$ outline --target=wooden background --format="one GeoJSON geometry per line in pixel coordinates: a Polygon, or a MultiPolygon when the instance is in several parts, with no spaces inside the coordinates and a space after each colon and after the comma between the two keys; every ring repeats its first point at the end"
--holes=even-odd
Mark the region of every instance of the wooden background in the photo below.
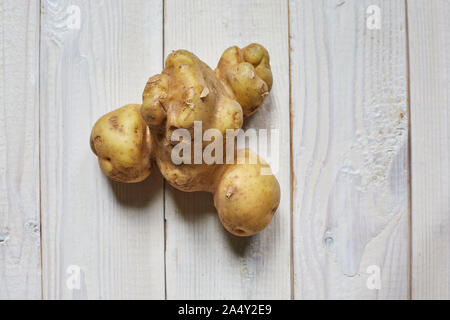
{"type": "Polygon", "coordinates": [[[432,299],[450,299],[450,19],[450,2],[443,0],[184,0],[0,0],[0,299],[432,299]],[[272,224],[256,237],[240,239],[227,234],[218,220],[210,194],[185,194],[167,186],[157,170],[145,182],[127,186],[110,181],[101,174],[88,143],[91,127],[101,115],[131,101],[139,103],[147,78],[161,71],[164,57],[174,49],[189,49],[214,68],[223,50],[232,45],[244,46],[257,41],[269,49],[275,85],[264,107],[246,123],[247,127],[280,129],[277,176],[282,188],[281,205],[272,224]],[[80,287],[70,287],[74,268],[79,271],[80,287]],[[380,29],[372,23],[379,7],[380,29]]]}

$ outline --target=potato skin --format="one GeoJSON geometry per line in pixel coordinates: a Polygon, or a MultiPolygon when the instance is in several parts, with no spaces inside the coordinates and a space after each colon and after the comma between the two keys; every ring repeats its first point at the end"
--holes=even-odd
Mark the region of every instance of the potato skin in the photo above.
{"type": "Polygon", "coordinates": [[[93,128],[90,139],[91,148],[98,157],[99,165],[103,173],[111,179],[116,181],[130,183],[139,182],[147,178],[151,171],[151,158],[152,144],[150,132],[140,113],[140,105],[130,104],[109,113],[101,117],[96,123],[93,128]]]}
{"type": "Polygon", "coordinates": [[[243,121],[242,107],[227,92],[223,84],[217,77],[212,69],[193,54],[185,50],[178,50],[171,53],[167,58],[164,70],[161,74],[151,77],[148,81],[143,93],[143,103],[140,111],[152,131],[165,131],[165,140],[170,141],[172,130],[180,128],[192,130],[194,125],[194,121],[202,121],[203,130],[214,128],[219,130],[223,133],[228,129],[238,129],[242,127],[243,121]]]}
{"type": "Polygon", "coordinates": [[[247,148],[245,151],[246,164],[242,164],[226,165],[217,180],[217,185],[214,194],[214,203],[223,226],[231,233],[237,236],[251,236],[263,230],[271,221],[279,205],[280,199],[280,187],[278,182],[273,174],[261,174],[261,169],[268,166],[265,162],[258,157],[258,164],[250,164],[248,160],[251,153],[247,148]]]}

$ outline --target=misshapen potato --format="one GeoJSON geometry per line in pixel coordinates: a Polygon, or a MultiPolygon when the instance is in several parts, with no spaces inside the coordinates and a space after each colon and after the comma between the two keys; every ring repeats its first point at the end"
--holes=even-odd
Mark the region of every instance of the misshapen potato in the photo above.
{"type": "Polygon", "coordinates": [[[130,104],[109,113],[101,117],[94,126],[91,134],[90,141],[91,147],[93,151],[98,157],[99,165],[103,173],[113,180],[121,182],[139,182],[148,177],[151,171],[151,155],[152,147],[150,131],[140,114],[140,105],[130,104]]]}
{"type": "MultiPolygon", "coordinates": [[[[112,179],[124,182],[133,182],[143,180],[150,173],[150,152],[155,160],[164,178],[177,189],[188,192],[203,191],[213,193],[215,205],[221,222],[228,231],[237,236],[249,236],[261,231],[269,224],[278,207],[280,199],[280,188],[277,180],[264,161],[255,155],[258,162],[254,164],[248,163],[252,152],[245,150],[242,154],[246,164],[194,164],[194,152],[190,152],[191,163],[177,163],[172,160],[173,151],[182,144],[189,142],[193,146],[195,123],[201,123],[201,136],[209,129],[216,129],[225,139],[227,130],[233,130],[242,128],[244,118],[250,116],[261,106],[272,88],[272,76],[268,51],[260,44],[252,44],[244,48],[232,47],[224,52],[215,71],[190,52],[183,50],[174,51],[168,56],[162,73],[151,77],[146,84],[143,94],[143,102],[140,108],[142,119],[137,114],[138,105],[124,107],[102,117],[95,126],[92,133],[91,142],[94,151],[99,157],[99,163],[104,173],[112,179]],[[180,129],[189,134],[180,141],[172,141],[173,133],[180,129]],[[150,129],[151,139],[147,128],[141,124],[145,121],[150,129]],[[138,127],[137,131],[127,130],[138,127]],[[120,133],[121,124],[124,132],[120,133]]],[[[205,151],[209,143],[203,141],[200,152],[205,151]]],[[[223,148],[228,144],[224,138],[223,148]]],[[[227,152],[223,150],[224,161],[227,152]]],[[[227,139],[235,139],[234,135],[227,139]]]]}

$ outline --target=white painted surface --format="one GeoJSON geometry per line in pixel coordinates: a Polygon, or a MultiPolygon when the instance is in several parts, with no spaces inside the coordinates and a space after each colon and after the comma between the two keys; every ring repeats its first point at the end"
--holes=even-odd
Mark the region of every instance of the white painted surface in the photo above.
{"type": "Polygon", "coordinates": [[[411,90],[411,136],[412,158],[411,166],[412,182],[412,250],[413,254],[412,265],[412,299],[450,299],[450,128],[450,24],[450,2],[441,0],[427,1],[408,1],[409,43],[411,90]]]}
{"type": "Polygon", "coordinates": [[[408,0],[406,9],[404,0],[314,0],[189,1],[173,0],[70,1],[42,0],[20,1],[0,0],[0,299],[167,298],[243,298],[344,298],[369,299],[450,298],[449,128],[449,5],[447,0],[408,0]],[[274,88],[264,107],[245,126],[280,129],[280,169],[277,174],[282,188],[282,204],[272,225],[261,234],[249,239],[238,239],[223,231],[209,194],[184,194],[164,185],[157,171],[146,182],[136,185],[121,185],[109,182],[100,172],[88,143],[91,127],[99,116],[126,103],[141,101],[141,93],[148,77],[161,71],[163,58],[173,49],[189,49],[214,68],[224,48],[235,44],[242,46],[258,41],[268,48],[274,73],[274,88]],[[412,234],[409,234],[408,181],[407,35],[409,39],[411,115],[412,234]],[[289,151],[289,65],[292,90],[292,138],[294,185],[291,191],[289,151]],[[367,268],[372,265],[381,267],[381,290],[369,290],[367,268]],[[69,290],[67,268],[73,265],[81,267],[81,290],[69,290]],[[380,7],[380,30],[367,30],[368,6],[380,7]],[[73,15],[80,9],[80,30],[73,15]],[[293,192],[293,218],[289,192],[293,192]],[[289,61],[289,27],[292,53],[289,61]],[[41,222],[42,261],[39,235],[41,222]]]}
{"type": "Polygon", "coordinates": [[[291,0],[290,4],[291,24],[292,124],[293,170],[294,174],[293,233],[295,284],[295,298],[346,299],[405,299],[408,295],[408,146],[407,77],[405,10],[403,1],[335,1],[291,0]],[[366,26],[366,9],[371,5],[377,5],[381,10],[381,29],[370,30],[366,26]],[[380,290],[371,290],[366,286],[370,276],[366,271],[370,265],[378,266],[381,272],[380,290]]]}
{"type": "Polygon", "coordinates": [[[40,225],[39,200],[39,1],[3,0],[0,3],[0,299],[41,299],[40,225]]]}
{"type": "Polygon", "coordinates": [[[165,55],[176,49],[188,49],[215,69],[223,50],[232,45],[244,46],[254,42],[262,43],[269,50],[275,85],[263,107],[246,123],[247,127],[260,128],[275,128],[280,130],[280,168],[277,175],[281,188],[281,204],[270,226],[257,236],[245,239],[235,237],[226,232],[219,220],[213,205],[212,196],[208,194],[185,194],[167,186],[166,193],[167,245],[166,260],[167,282],[167,298],[172,299],[196,298],[201,299],[248,299],[269,298],[290,299],[290,189],[289,128],[289,82],[288,13],[286,1],[217,1],[207,0],[203,1],[165,1],[165,55]]]}
{"type": "Polygon", "coordinates": [[[164,298],[164,234],[162,178],[157,173],[141,184],[123,185],[111,182],[103,176],[89,147],[90,130],[97,119],[103,114],[128,103],[141,102],[141,95],[148,77],[162,68],[162,1],[42,1],[41,85],[41,178],[43,261],[43,286],[44,298],[57,299],[164,298]],[[81,268],[81,290],[69,290],[66,284],[69,278],[67,268],[73,264],[81,268]],[[68,4],[80,7],[81,29],[72,29],[68,26],[76,25],[67,12],[68,4]]]}

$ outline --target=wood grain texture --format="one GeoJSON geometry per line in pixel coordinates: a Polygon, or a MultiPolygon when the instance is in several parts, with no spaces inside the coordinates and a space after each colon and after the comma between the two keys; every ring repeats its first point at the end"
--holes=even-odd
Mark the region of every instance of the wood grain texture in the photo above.
{"type": "Polygon", "coordinates": [[[206,0],[202,1],[165,1],[165,55],[176,49],[188,49],[214,68],[224,50],[231,45],[244,46],[256,41],[262,44],[269,50],[274,78],[274,87],[264,106],[247,123],[248,127],[274,129],[279,129],[279,149],[273,158],[272,165],[279,159],[277,174],[281,187],[281,204],[270,226],[259,235],[249,238],[237,238],[226,232],[218,219],[211,195],[200,193],[188,194],[177,191],[170,187],[166,187],[167,253],[166,251],[167,295],[168,299],[183,299],[187,298],[204,299],[290,299],[290,194],[289,123],[289,77],[288,18],[287,1],[258,0],[246,1],[218,1],[206,0]]]}
{"type": "Polygon", "coordinates": [[[40,229],[39,194],[39,11],[39,1],[11,0],[0,1],[0,299],[41,299],[40,229]]]}
{"type": "Polygon", "coordinates": [[[295,299],[404,299],[408,297],[409,236],[408,228],[408,131],[405,8],[403,1],[353,0],[323,1],[309,0],[290,0],[290,7],[292,106],[292,137],[294,182],[293,207],[293,232],[295,287],[295,299]],[[369,29],[366,25],[367,9],[372,4],[381,9],[381,29],[369,29]],[[379,267],[381,272],[381,289],[370,290],[367,285],[370,275],[365,271],[372,265],[379,267]]]}
{"type": "Polygon", "coordinates": [[[437,0],[427,1],[408,1],[408,14],[411,104],[411,146],[412,212],[412,299],[450,299],[450,110],[450,32],[450,2],[437,0]]]}
{"type": "Polygon", "coordinates": [[[140,103],[142,91],[149,76],[159,71],[162,66],[162,1],[139,1],[135,0],[107,1],[57,1],[43,0],[42,5],[41,82],[41,146],[43,279],[44,299],[99,299],[164,298],[164,250],[163,189],[161,176],[156,172],[143,183],[126,185],[113,183],[104,176],[98,167],[96,158],[89,148],[89,137],[92,126],[101,115],[127,103],[140,103]],[[69,290],[65,283],[70,279],[66,269],[73,265],[81,268],[81,285],[79,290],[69,290]],[[78,30],[75,18],[79,7],[81,23],[78,30]]]}

